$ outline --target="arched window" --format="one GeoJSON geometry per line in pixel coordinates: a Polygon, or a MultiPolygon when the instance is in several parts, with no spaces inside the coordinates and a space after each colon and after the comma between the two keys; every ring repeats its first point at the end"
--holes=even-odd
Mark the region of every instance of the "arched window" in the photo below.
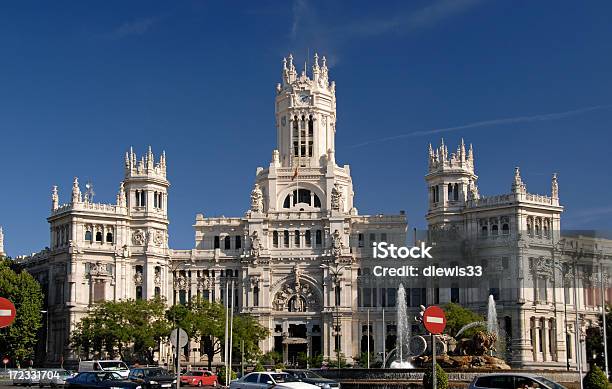
{"type": "Polygon", "coordinates": [[[308,125],[308,136],[312,137],[313,135],[313,128],[314,126],[313,119],[312,115],[309,116],[308,125]]]}
{"type": "Polygon", "coordinates": [[[497,224],[493,224],[491,229],[491,233],[493,236],[497,236],[499,231],[498,226],[497,224]]]}
{"type": "Polygon", "coordinates": [[[290,231],[286,230],[284,232],[284,247],[289,247],[289,232],[290,231]]]}
{"type": "Polygon", "coordinates": [[[295,230],[294,233],[294,245],[297,247],[301,246],[300,245],[300,232],[299,230],[295,230]]]}
{"type": "Polygon", "coordinates": [[[487,237],[488,235],[488,228],[486,225],[481,227],[481,236],[483,237],[487,237]]]}
{"type": "Polygon", "coordinates": [[[306,230],[305,233],[305,242],[306,246],[310,247],[312,243],[311,240],[311,232],[310,230],[306,230]]]}
{"type": "Polygon", "coordinates": [[[226,236],[224,239],[224,248],[225,250],[229,250],[231,247],[231,240],[230,236],[226,236]]]}
{"type": "Polygon", "coordinates": [[[96,232],[96,234],[95,238],[96,242],[102,242],[102,233],[103,232],[100,231],[96,232]]]}
{"type": "Polygon", "coordinates": [[[137,190],[133,193],[135,193],[135,206],[140,206],[140,194],[138,190],[137,190]]]}
{"type": "Polygon", "coordinates": [[[319,246],[322,244],[322,231],[320,230],[316,230],[315,235],[315,243],[318,247],[319,246]]]}
{"type": "Polygon", "coordinates": [[[156,190],[154,193],[154,208],[158,208],[158,193],[156,190]]]}
{"type": "Polygon", "coordinates": [[[313,192],[307,189],[298,189],[300,190],[295,190],[290,194],[287,195],[283,203],[283,208],[290,208],[298,204],[306,204],[312,207],[319,208],[321,207],[321,202],[319,197],[313,192]],[[293,201],[293,204],[290,203],[293,201]]]}
{"type": "Polygon", "coordinates": [[[92,241],[92,231],[88,230],[85,233],[85,240],[88,241],[92,241]]]}
{"type": "Polygon", "coordinates": [[[113,233],[111,232],[107,232],[106,237],[106,242],[109,243],[113,243],[113,233]]]}
{"type": "Polygon", "coordinates": [[[453,199],[456,201],[460,200],[459,199],[459,186],[456,182],[454,185],[453,194],[453,199]]]}
{"type": "Polygon", "coordinates": [[[236,235],[235,238],[235,247],[236,249],[240,249],[242,246],[242,237],[240,235],[236,235]]]}
{"type": "Polygon", "coordinates": [[[509,225],[508,223],[504,223],[502,226],[502,234],[504,235],[508,235],[509,233],[509,225]]]}
{"type": "Polygon", "coordinates": [[[274,231],[273,234],[273,247],[278,247],[279,241],[278,231],[274,231]]]}
{"type": "Polygon", "coordinates": [[[448,199],[451,200],[453,199],[453,186],[450,182],[448,185],[448,199]]]}

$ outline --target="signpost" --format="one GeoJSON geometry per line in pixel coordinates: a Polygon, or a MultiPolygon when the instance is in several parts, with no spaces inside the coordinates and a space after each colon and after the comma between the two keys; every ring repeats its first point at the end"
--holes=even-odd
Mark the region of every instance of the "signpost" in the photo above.
{"type": "Polygon", "coordinates": [[[446,317],[444,312],[439,306],[430,306],[423,312],[423,323],[426,329],[430,332],[431,336],[432,360],[432,371],[433,375],[432,377],[433,389],[436,389],[437,384],[436,367],[436,356],[435,335],[442,333],[446,326],[446,317]]]}
{"type": "Polygon", "coordinates": [[[176,328],[171,331],[170,337],[170,342],[175,349],[176,367],[176,377],[177,375],[176,384],[176,389],[180,389],[180,355],[179,350],[187,345],[189,339],[187,334],[182,328],[176,328]]]}
{"type": "Polygon", "coordinates": [[[16,314],[16,310],[14,304],[6,298],[0,298],[0,328],[7,327],[12,324],[15,319],[16,314]]]}

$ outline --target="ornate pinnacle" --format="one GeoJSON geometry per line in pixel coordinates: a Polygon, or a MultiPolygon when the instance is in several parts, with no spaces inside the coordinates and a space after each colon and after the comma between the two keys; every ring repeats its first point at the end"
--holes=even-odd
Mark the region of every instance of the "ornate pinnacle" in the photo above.
{"type": "Polygon", "coordinates": [[[58,190],[56,185],[54,185],[52,189],[52,209],[55,210],[59,207],[59,201],[58,190]]]}
{"type": "Polygon", "coordinates": [[[79,186],[78,178],[74,177],[72,192],[72,203],[75,203],[82,202],[81,192],[79,186]]]}

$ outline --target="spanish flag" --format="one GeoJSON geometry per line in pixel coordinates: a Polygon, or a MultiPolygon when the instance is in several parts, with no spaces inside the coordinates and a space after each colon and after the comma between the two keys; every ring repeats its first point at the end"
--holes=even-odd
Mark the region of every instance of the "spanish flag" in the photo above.
{"type": "Polygon", "coordinates": [[[293,181],[294,180],[298,177],[299,173],[298,168],[299,170],[299,166],[300,165],[296,166],[296,168],[291,180],[293,181]]]}

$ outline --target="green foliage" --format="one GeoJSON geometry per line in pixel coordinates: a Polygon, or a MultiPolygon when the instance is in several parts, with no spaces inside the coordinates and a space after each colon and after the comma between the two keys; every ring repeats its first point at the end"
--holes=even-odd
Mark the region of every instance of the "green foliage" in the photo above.
{"type": "MultiPolygon", "coordinates": [[[[590,365],[594,363],[600,366],[604,366],[603,333],[602,329],[603,327],[603,319],[601,314],[598,315],[599,326],[595,327],[591,327],[587,329],[586,344],[586,350],[587,361],[590,365]],[[596,358],[592,358],[594,354],[596,358]]],[[[612,355],[612,306],[607,304],[606,311],[606,324],[608,352],[608,355],[612,355]]]]}
{"type": "MultiPolygon", "coordinates": [[[[340,363],[338,363],[338,358],[334,359],[329,358],[325,360],[324,364],[328,366],[329,368],[333,369],[338,367],[343,368],[348,367],[348,365],[344,354],[340,352],[340,357],[339,359],[340,363]]],[[[335,352],[333,356],[336,356],[335,352]]]]}
{"type": "MultiPolygon", "coordinates": [[[[485,320],[483,316],[477,314],[470,310],[465,308],[458,304],[453,303],[449,303],[444,306],[447,321],[445,330],[444,332],[450,335],[455,336],[462,327],[473,322],[480,322],[485,320]]],[[[461,334],[462,339],[472,337],[479,328],[475,327],[468,330],[461,334]]]]}
{"type": "Polygon", "coordinates": [[[166,318],[164,301],[160,299],[138,300],[106,301],[95,304],[90,309],[89,314],[78,323],[70,341],[80,352],[86,358],[92,354],[99,354],[106,350],[112,357],[119,356],[124,359],[126,355],[126,350],[131,346],[134,359],[153,363],[153,354],[149,349],[155,349],[160,341],[168,336],[172,327],[166,318]]]}
{"type": "Polygon", "coordinates": [[[608,380],[605,374],[597,365],[593,365],[591,369],[585,376],[583,380],[583,385],[585,389],[607,389],[609,384],[608,380]]]}
{"type": "MultiPolygon", "coordinates": [[[[436,389],[448,389],[448,377],[446,373],[438,363],[436,363],[436,389]]],[[[432,369],[430,364],[424,374],[423,381],[423,385],[424,389],[433,389],[433,374],[432,369]]]]}
{"type": "Polygon", "coordinates": [[[324,359],[323,358],[323,354],[318,354],[309,358],[309,367],[312,368],[320,368],[323,364],[324,359]]]}
{"type": "Polygon", "coordinates": [[[16,307],[16,318],[12,325],[3,330],[0,339],[0,354],[9,356],[12,361],[24,361],[33,358],[34,347],[38,340],[43,318],[41,312],[43,305],[43,295],[39,284],[26,270],[16,270],[12,261],[2,257],[0,261],[0,296],[9,299],[16,307]]]}
{"type": "MultiPolygon", "coordinates": [[[[226,386],[228,386],[227,385],[225,381],[226,377],[226,369],[225,365],[220,368],[218,375],[218,380],[219,384],[226,386]]],[[[230,371],[230,382],[238,377],[235,371],[231,370],[230,371]]]]}
{"type": "MultiPolygon", "coordinates": [[[[367,352],[362,352],[359,357],[358,361],[358,365],[361,367],[366,368],[368,367],[368,354],[367,352]]],[[[376,362],[376,357],[375,353],[370,353],[369,358],[370,356],[370,365],[369,367],[373,367],[373,366],[376,362]]]]}
{"type": "Polygon", "coordinates": [[[257,362],[255,366],[254,367],[253,371],[257,372],[261,372],[266,371],[266,370],[262,364],[261,362],[257,362]]]}
{"type": "Polygon", "coordinates": [[[274,367],[276,371],[277,370],[282,370],[286,369],[286,366],[282,363],[276,363],[274,367]]]}
{"type": "Polygon", "coordinates": [[[279,353],[274,351],[270,351],[270,352],[263,354],[260,359],[261,363],[268,365],[274,365],[274,364],[282,362],[283,356],[279,353]]]}
{"type": "MultiPolygon", "coordinates": [[[[209,370],[215,355],[220,353],[224,350],[225,340],[226,310],[222,304],[201,299],[195,299],[187,305],[176,305],[170,308],[166,314],[166,318],[185,330],[190,338],[199,337],[201,341],[202,351],[207,357],[209,370]]],[[[244,345],[244,360],[257,360],[262,355],[258,343],[267,337],[268,331],[249,315],[234,314],[233,321],[233,359],[237,360],[242,357],[241,353],[244,345]]]]}

